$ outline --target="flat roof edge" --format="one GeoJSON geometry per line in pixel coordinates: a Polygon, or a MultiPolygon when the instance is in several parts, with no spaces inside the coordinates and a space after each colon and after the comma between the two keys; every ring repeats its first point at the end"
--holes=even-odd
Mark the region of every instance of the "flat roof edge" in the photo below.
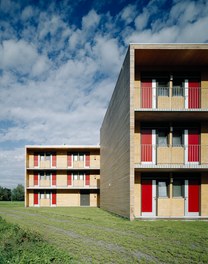
{"type": "Polygon", "coordinates": [[[32,148],[30,149],[38,148],[42,149],[53,148],[55,149],[56,147],[57,149],[72,148],[76,149],[83,148],[100,149],[100,145],[25,145],[26,150],[27,149],[32,148]]]}

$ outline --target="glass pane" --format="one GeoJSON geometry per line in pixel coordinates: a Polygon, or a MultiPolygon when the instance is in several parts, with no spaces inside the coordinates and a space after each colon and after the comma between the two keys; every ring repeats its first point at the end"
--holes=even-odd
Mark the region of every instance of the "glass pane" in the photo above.
{"type": "Polygon", "coordinates": [[[158,184],[158,197],[167,197],[168,196],[167,187],[167,182],[163,181],[159,181],[158,184]]]}
{"type": "Polygon", "coordinates": [[[167,133],[166,131],[158,131],[158,145],[161,146],[167,146],[168,142],[168,138],[167,133]]]}
{"type": "Polygon", "coordinates": [[[73,158],[74,161],[78,161],[78,156],[79,155],[75,154],[74,153],[73,158]]]}
{"type": "Polygon", "coordinates": [[[45,158],[46,160],[50,160],[50,153],[46,153],[45,158]]]}
{"type": "Polygon", "coordinates": [[[80,180],[83,180],[84,179],[84,175],[82,174],[79,175],[80,180]]]}
{"type": "Polygon", "coordinates": [[[84,155],[83,154],[79,154],[79,159],[80,161],[84,161],[84,155]]]}
{"type": "Polygon", "coordinates": [[[76,174],[74,174],[73,177],[74,180],[77,180],[78,179],[78,175],[76,174]]]}
{"type": "Polygon", "coordinates": [[[184,181],[182,180],[174,180],[173,183],[173,197],[183,197],[184,195],[184,181]]]}

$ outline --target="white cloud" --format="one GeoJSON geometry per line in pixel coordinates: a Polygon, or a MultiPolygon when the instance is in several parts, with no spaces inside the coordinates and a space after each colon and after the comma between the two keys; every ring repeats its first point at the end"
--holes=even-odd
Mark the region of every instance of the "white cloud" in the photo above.
{"type": "Polygon", "coordinates": [[[82,18],[82,28],[86,30],[86,29],[88,30],[92,28],[92,27],[96,27],[99,24],[100,20],[100,16],[94,11],[96,10],[91,10],[87,15],[82,18]]]}
{"type": "Polygon", "coordinates": [[[3,70],[10,70],[15,71],[22,74],[28,74],[37,75],[42,73],[48,69],[49,65],[49,60],[44,56],[39,55],[35,47],[32,45],[23,40],[15,41],[17,40],[5,40],[0,47],[0,58],[1,56],[0,64],[0,68],[3,70]]]}
{"type": "Polygon", "coordinates": [[[162,5],[162,1],[151,1],[140,12],[138,6],[135,2],[127,6],[113,17],[110,12],[102,13],[92,9],[80,19],[81,24],[77,25],[73,22],[69,23],[70,17],[65,12],[65,8],[72,14],[72,8],[66,0],[63,5],[64,9],[56,11],[56,5],[52,4],[45,10],[32,6],[26,6],[22,8],[16,3],[9,1],[1,1],[0,9],[5,8],[4,13],[9,12],[13,17],[9,20],[5,19],[1,20],[0,71],[0,120],[7,120],[14,125],[0,128],[0,183],[10,187],[23,182],[24,164],[24,148],[15,147],[22,142],[40,144],[99,144],[99,130],[128,46],[129,42],[149,43],[156,42],[205,42],[208,38],[208,4],[201,0],[197,1],[175,1],[169,13],[159,13],[158,3],[162,5]],[[16,22],[23,23],[17,32],[16,22]],[[11,157],[15,157],[12,164],[8,162],[11,157]],[[2,146],[8,143],[8,151],[2,146]]]}

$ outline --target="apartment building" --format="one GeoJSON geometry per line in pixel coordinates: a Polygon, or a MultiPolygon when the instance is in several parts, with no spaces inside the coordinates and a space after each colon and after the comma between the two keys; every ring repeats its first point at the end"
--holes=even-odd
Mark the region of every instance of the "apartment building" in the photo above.
{"type": "Polygon", "coordinates": [[[102,125],[100,141],[101,147],[101,164],[100,207],[130,219],[146,217],[208,217],[208,211],[208,44],[130,44],[114,91],[102,125]]]}
{"type": "Polygon", "coordinates": [[[61,146],[26,146],[26,151],[25,155],[26,159],[25,184],[25,207],[34,206],[42,207],[47,206],[99,206],[100,202],[99,194],[100,184],[100,146],[70,146],[65,145],[61,146]]]}

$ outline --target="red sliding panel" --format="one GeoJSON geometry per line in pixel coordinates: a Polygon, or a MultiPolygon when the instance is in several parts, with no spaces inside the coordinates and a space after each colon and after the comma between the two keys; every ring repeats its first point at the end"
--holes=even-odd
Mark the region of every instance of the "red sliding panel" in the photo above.
{"type": "Polygon", "coordinates": [[[190,81],[188,85],[188,108],[200,108],[200,92],[201,94],[200,82],[198,81],[190,81]]]}
{"type": "Polygon", "coordinates": [[[142,184],[141,189],[142,195],[141,199],[142,197],[142,212],[152,212],[152,180],[142,180],[142,184]]]}
{"type": "Polygon", "coordinates": [[[34,186],[38,186],[38,174],[36,172],[34,175],[34,186]]]}
{"type": "Polygon", "coordinates": [[[56,186],[56,173],[53,173],[52,176],[52,185],[55,186],[56,186]]]}
{"type": "Polygon", "coordinates": [[[152,162],[152,130],[150,129],[143,129],[141,135],[141,161],[144,162],[152,162]]]}
{"type": "Polygon", "coordinates": [[[34,154],[34,167],[38,167],[39,163],[38,165],[39,162],[37,161],[39,161],[38,156],[38,154],[34,154]]]}
{"type": "Polygon", "coordinates": [[[147,80],[149,81],[142,81],[141,86],[141,107],[144,108],[152,108],[152,80],[147,80]]]}
{"type": "Polygon", "coordinates": [[[56,192],[52,192],[52,205],[56,205],[56,192]]]}
{"type": "Polygon", "coordinates": [[[199,133],[198,129],[189,129],[188,132],[188,162],[199,162],[199,133]]]}
{"type": "Polygon", "coordinates": [[[38,192],[34,192],[34,205],[38,205],[39,203],[38,194],[39,196],[38,192]]]}
{"type": "Polygon", "coordinates": [[[67,185],[71,185],[72,183],[72,177],[71,173],[68,173],[67,178],[67,185]]]}
{"type": "Polygon", "coordinates": [[[90,165],[90,153],[86,153],[85,156],[85,166],[89,167],[90,165]]]}
{"type": "Polygon", "coordinates": [[[56,167],[56,154],[52,154],[52,167],[56,167]]]}
{"type": "Polygon", "coordinates": [[[188,212],[199,212],[199,181],[196,179],[190,179],[188,182],[188,212]]]}
{"type": "Polygon", "coordinates": [[[72,155],[73,154],[69,153],[67,155],[67,166],[70,167],[72,166],[72,155]]]}
{"type": "Polygon", "coordinates": [[[88,175],[85,175],[85,185],[90,185],[90,175],[86,174],[88,175]]]}

